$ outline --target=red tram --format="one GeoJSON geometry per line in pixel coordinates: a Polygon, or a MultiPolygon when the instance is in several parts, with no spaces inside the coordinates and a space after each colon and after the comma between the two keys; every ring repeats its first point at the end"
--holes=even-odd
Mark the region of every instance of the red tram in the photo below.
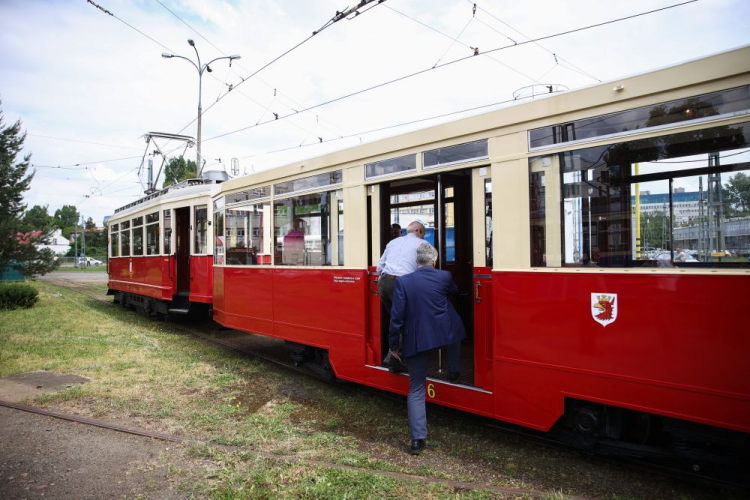
{"type": "Polygon", "coordinates": [[[658,71],[529,102],[222,183],[177,189],[117,212],[111,224],[110,288],[127,301],[146,301],[153,310],[171,310],[180,297],[212,304],[214,319],[223,326],[286,340],[296,360],[307,360],[322,373],[401,394],[408,393],[408,379],[381,366],[385,350],[375,267],[395,221],[404,226],[417,218],[429,221],[441,268],[451,272],[462,293],[456,304],[469,334],[462,347],[461,379],[449,382],[442,352],[436,352],[428,376],[428,401],[543,431],[553,431],[574,445],[628,455],[679,456],[697,464],[747,458],[750,448],[750,378],[746,363],[750,355],[750,213],[736,195],[735,181],[750,174],[750,48],[746,47],[658,71]],[[142,249],[134,234],[142,228],[146,243],[142,249]]]}

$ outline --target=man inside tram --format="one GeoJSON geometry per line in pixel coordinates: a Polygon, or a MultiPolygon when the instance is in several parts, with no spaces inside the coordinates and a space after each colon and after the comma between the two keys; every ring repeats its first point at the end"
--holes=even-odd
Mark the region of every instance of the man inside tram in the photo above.
{"type": "Polygon", "coordinates": [[[407,232],[406,236],[393,239],[389,242],[378,263],[377,270],[380,276],[378,285],[381,305],[381,326],[382,338],[387,338],[387,334],[394,290],[396,280],[401,276],[414,272],[417,268],[416,258],[419,245],[423,243],[425,232],[424,224],[419,219],[410,223],[407,227],[407,232]]]}
{"type": "Polygon", "coordinates": [[[401,226],[397,223],[393,223],[391,226],[391,234],[390,239],[392,240],[396,238],[398,238],[402,236],[401,232],[402,230],[401,226]]]}

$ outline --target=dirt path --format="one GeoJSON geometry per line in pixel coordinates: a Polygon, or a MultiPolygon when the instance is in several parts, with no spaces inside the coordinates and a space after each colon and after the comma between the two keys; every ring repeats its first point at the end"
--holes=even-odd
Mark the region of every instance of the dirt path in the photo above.
{"type": "Polygon", "coordinates": [[[184,498],[185,493],[177,491],[167,479],[167,462],[175,461],[184,450],[172,444],[65,421],[7,408],[0,407],[0,498],[9,500],[43,498],[68,499],[104,499],[130,497],[141,495],[156,499],[184,498]]]}

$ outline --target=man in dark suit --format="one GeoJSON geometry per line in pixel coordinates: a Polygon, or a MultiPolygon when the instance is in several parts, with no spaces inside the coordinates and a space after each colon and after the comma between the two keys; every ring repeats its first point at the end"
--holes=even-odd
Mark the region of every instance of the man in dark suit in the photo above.
{"type": "Polygon", "coordinates": [[[393,355],[399,349],[399,334],[403,335],[400,354],[407,359],[410,382],[410,386],[407,400],[408,416],[411,438],[411,455],[418,455],[424,447],[427,434],[425,395],[426,374],[431,351],[437,348],[448,346],[449,369],[452,374],[458,375],[460,359],[460,342],[466,336],[462,321],[448,299],[448,293],[459,294],[450,272],[438,270],[434,268],[438,255],[436,249],[428,243],[422,243],[417,249],[417,262],[418,268],[415,272],[401,276],[395,284],[389,334],[389,347],[393,355]]]}

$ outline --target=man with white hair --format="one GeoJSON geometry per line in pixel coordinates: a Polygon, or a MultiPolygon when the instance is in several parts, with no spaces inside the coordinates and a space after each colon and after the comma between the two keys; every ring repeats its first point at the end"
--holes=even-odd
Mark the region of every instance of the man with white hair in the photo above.
{"type": "MultiPolygon", "coordinates": [[[[407,227],[407,234],[402,237],[396,237],[389,242],[378,263],[377,270],[380,276],[378,286],[381,304],[381,327],[382,336],[385,340],[387,335],[395,283],[399,277],[417,270],[416,257],[417,248],[422,244],[425,233],[425,227],[419,219],[410,223],[407,227]]],[[[398,371],[398,367],[393,369],[398,371]]]]}
{"type": "Polygon", "coordinates": [[[427,432],[425,397],[427,368],[431,353],[435,349],[448,345],[449,370],[457,379],[460,363],[460,342],[466,337],[462,320],[448,299],[448,294],[459,294],[450,272],[435,269],[438,253],[429,243],[423,243],[418,247],[416,261],[418,268],[415,272],[402,276],[395,284],[389,334],[389,346],[392,355],[398,356],[399,347],[407,361],[410,381],[407,402],[409,424],[412,443],[410,453],[418,456],[424,448],[427,432]],[[399,345],[400,335],[403,341],[399,345]]]}

